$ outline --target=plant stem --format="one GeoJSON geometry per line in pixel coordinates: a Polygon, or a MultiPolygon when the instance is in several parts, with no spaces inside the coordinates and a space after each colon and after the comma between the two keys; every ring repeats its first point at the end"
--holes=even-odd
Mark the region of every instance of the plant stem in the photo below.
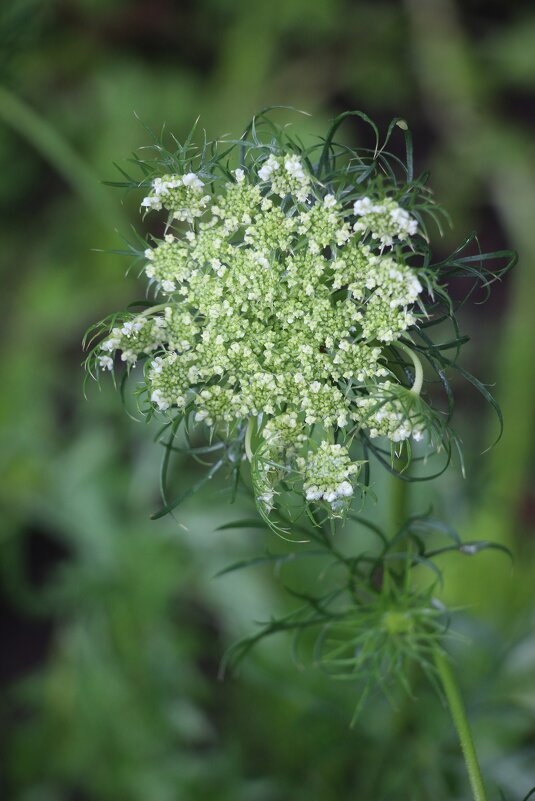
{"type": "Polygon", "coordinates": [[[169,303],[164,303],[152,306],[136,315],[138,317],[145,317],[162,310],[169,306],[169,303]]]}
{"type": "Polygon", "coordinates": [[[245,452],[247,459],[251,462],[253,458],[253,454],[251,446],[251,442],[256,420],[253,415],[249,420],[248,425],[246,430],[244,446],[245,446],[245,452]]]}
{"type": "Polygon", "coordinates": [[[487,796],[466,712],[459,688],[448,659],[438,647],[434,651],[434,660],[444,691],[449,708],[460,742],[473,795],[474,801],[487,801],[487,796]]]}
{"type": "Polygon", "coordinates": [[[397,348],[398,348],[408,355],[413,363],[414,367],[414,381],[410,391],[417,395],[420,395],[423,384],[423,367],[420,360],[414,351],[399,341],[395,343],[397,348]]]}
{"type": "MultiPolygon", "coordinates": [[[[394,536],[404,524],[408,516],[409,487],[408,482],[392,474],[390,481],[390,513],[392,536],[394,536]]],[[[393,464],[396,469],[402,469],[402,462],[393,464]]]]}

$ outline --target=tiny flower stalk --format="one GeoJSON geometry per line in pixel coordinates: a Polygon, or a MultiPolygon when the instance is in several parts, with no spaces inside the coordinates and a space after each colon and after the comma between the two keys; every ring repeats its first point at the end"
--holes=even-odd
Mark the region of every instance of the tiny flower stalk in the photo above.
{"type": "MultiPolygon", "coordinates": [[[[261,638],[279,631],[293,632],[298,648],[304,631],[315,633],[312,661],[323,669],[360,687],[355,717],[375,687],[389,694],[392,682],[408,690],[414,663],[434,682],[439,674],[457,728],[476,801],[486,799],[462,703],[441,647],[448,627],[447,613],[435,595],[438,555],[450,551],[468,553],[451,527],[424,515],[408,515],[406,489],[410,481],[435,477],[424,472],[432,454],[443,460],[440,475],[460,448],[452,423],[454,396],[451,379],[457,372],[497,408],[486,387],[457,363],[466,338],[460,334],[447,284],[453,276],[468,282],[467,297],[476,281],[487,287],[515,263],[513,253],[484,254],[473,236],[446,258],[437,261],[432,249],[432,228],[445,214],[433,199],[424,177],[414,177],[410,136],[405,121],[393,120],[381,144],[379,130],[365,114],[351,111],[337,118],[325,135],[307,147],[263,113],[253,120],[238,141],[195,144],[194,130],[183,145],[154,142],[154,159],[139,160],[140,173],[117,183],[130,190],[144,190],[139,207],[157,232],[129,250],[148,281],[148,299],[136,310],[115,314],[89,332],[88,372],[96,378],[123,365],[123,391],[128,377],[135,377],[141,414],[161,421],[158,438],[165,448],[162,469],[163,506],[153,517],[169,513],[220,471],[227,474],[232,500],[239,491],[253,496],[262,526],[291,543],[291,552],[243,561],[223,573],[269,561],[278,566],[299,559],[319,558],[322,566],[310,595],[296,590],[301,605],[230,649],[226,662],[242,657],[261,638]],[[386,534],[360,512],[373,493],[375,472],[383,468],[394,474],[396,491],[392,498],[392,530],[386,534]],[[167,497],[170,469],[176,452],[208,460],[204,477],[171,500],[167,497]],[[355,118],[370,126],[377,141],[376,149],[351,149],[335,139],[341,122],[355,118]],[[340,547],[339,536],[347,520],[374,540],[369,549],[357,535],[352,549],[340,547]],[[399,130],[405,139],[406,162],[386,148],[399,130]],[[430,401],[424,387],[424,364],[429,383],[442,388],[430,401]],[[451,326],[445,342],[435,332],[451,326]],[[428,571],[432,581],[421,581],[421,572],[428,571]]],[[[472,542],[470,554],[490,545],[472,542]]]]}

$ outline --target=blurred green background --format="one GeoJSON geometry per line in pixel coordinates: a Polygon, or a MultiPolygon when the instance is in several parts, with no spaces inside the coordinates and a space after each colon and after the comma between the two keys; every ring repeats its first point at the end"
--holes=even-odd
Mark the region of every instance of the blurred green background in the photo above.
{"type": "MultiPolygon", "coordinates": [[[[519,251],[519,265],[485,305],[464,310],[461,321],[470,338],[464,364],[495,388],[505,419],[505,434],[496,448],[481,456],[497,429],[490,413],[466,385],[458,385],[457,425],[466,442],[468,478],[453,469],[438,483],[411,492],[412,511],[433,507],[467,538],[499,540],[515,553],[515,565],[493,552],[445,561],[444,598],[460,610],[454,625],[462,632],[454,653],[493,798],[520,799],[535,782],[535,643],[533,450],[535,442],[535,7],[520,2],[432,0],[353,2],[346,0],[52,0],[2,1],[0,13],[0,169],[3,287],[0,424],[2,645],[0,718],[3,758],[0,795],[8,801],[336,801],[342,798],[370,801],[454,801],[469,797],[449,714],[416,674],[413,699],[401,696],[395,706],[373,697],[353,730],[348,727],[359,686],[333,684],[311,667],[294,665],[288,640],[281,636],[263,644],[235,674],[218,681],[218,664],[229,643],[289,604],[282,578],[263,568],[215,579],[214,574],[232,560],[284,547],[261,530],[214,531],[219,524],[253,512],[251,507],[230,508],[215,486],[180,509],[177,519],[148,520],[158,504],[159,450],[146,426],[128,419],[109,381],[83,399],[81,337],[89,324],[141,296],[141,286],[120,257],[94,250],[119,248],[136,220],[136,202],[100,184],[117,176],[113,165],[149,141],[141,121],[159,131],[164,123],[180,140],[198,115],[210,135],[238,134],[256,110],[271,103],[291,104],[314,114],[311,120],[281,115],[305,133],[322,133],[329,119],[345,109],[362,109],[383,126],[396,114],[406,117],[414,133],[417,166],[431,169],[436,196],[451,212],[455,228],[436,247],[444,254],[476,228],[486,250],[511,247],[519,251]]],[[[388,527],[389,482],[378,478],[379,503],[367,512],[388,527]]],[[[176,480],[189,481],[197,468],[185,460],[176,480]]],[[[358,143],[360,127],[350,122],[343,136],[358,143]]]]}

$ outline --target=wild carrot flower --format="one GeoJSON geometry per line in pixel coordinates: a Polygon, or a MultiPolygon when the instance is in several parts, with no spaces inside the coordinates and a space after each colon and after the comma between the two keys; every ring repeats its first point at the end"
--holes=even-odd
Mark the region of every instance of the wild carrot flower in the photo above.
{"type": "MultiPolygon", "coordinates": [[[[366,490],[373,459],[407,480],[414,449],[422,456],[440,450],[449,462],[452,443],[458,444],[450,425],[454,398],[448,375],[456,369],[500,412],[485,386],[456,362],[465,338],[460,335],[447,283],[454,274],[487,287],[514,263],[514,253],[482,254],[474,235],[442,261],[433,256],[428,222],[439,223],[444,214],[434,203],[423,178],[414,178],[410,138],[404,121],[396,121],[405,132],[406,163],[385,150],[395,125],[391,125],[383,145],[374,124],[361,112],[349,112],[336,119],[321,143],[306,147],[269,122],[267,139],[259,137],[262,118],[253,120],[240,140],[229,147],[206,142],[196,151],[191,136],[172,153],[158,141],[154,163],[140,162],[145,192],[140,209],[165,230],[131,251],[141,264],[155,303],[143,303],[139,313],[117,315],[97,329],[97,341],[87,361],[91,374],[111,370],[124,361],[127,371],[144,362],[139,392],[146,417],[161,416],[167,436],[163,478],[180,429],[193,454],[216,454],[203,482],[226,465],[238,487],[246,461],[260,515],[278,532],[288,536],[304,510],[311,524],[305,535],[339,568],[337,585],[316,596],[296,592],[304,604],[279,620],[275,618],[233,650],[239,657],[262,637],[280,630],[316,630],[315,660],[332,674],[365,682],[357,713],[373,684],[383,687],[391,674],[407,687],[406,662],[415,660],[434,682],[439,675],[465,745],[468,727],[442,647],[444,607],[433,596],[434,585],[410,584],[412,567],[422,566],[440,574],[433,557],[452,550],[471,554],[492,545],[486,542],[463,545],[455,532],[425,515],[403,520],[390,538],[372,523],[357,517],[380,541],[377,553],[349,556],[330,542],[335,518],[347,515],[355,498],[366,490]],[[353,150],[334,141],[338,125],[350,116],[367,120],[376,136],[375,149],[353,150]],[[426,378],[442,387],[446,403],[435,408],[427,399],[426,378]],[[428,549],[421,535],[438,529],[448,538],[444,546],[428,549]],[[434,327],[450,323],[452,334],[445,342],[435,338],[434,327]],[[206,444],[190,445],[196,432],[204,436],[206,444]],[[234,149],[239,156],[239,166],[228,166],[234,149]]],[[[474,751],[464,749],[476,799],[486,798],[474,751]]],[[[167,513],[191,493],[190,489],[159,511],[157,517],[167,513]]],[[[139,182],[130,178],[122,185],[139,189],[139,182]]]]}
{"type": "Polygon", "coordinates": [[[248,456],[255,473],[259,507],[271,506],[281,481],[298,486],[305,502],[322,504],[329,515],[347,509],[358,482],[361,464],[373,451],[380,457],[383,447],[374,443],[386,440],[398,460],[405,446],[448,448],[448,415],[435,411],[422,399],[424,359],[444,383],[445,351],[435,348],[427,333],[449,303],[443,275],[465,266],[458,252],[453,261],[433,266],[427,222],[439,213],[422,181],[412,178],[412,164],[397,177],[384,149],[372,157],[337,146],[331,137],[322,145],[305,149],[283,131],[267,141],[260,140],[250,128],[239,143],[240,165],[230,170],[215,148],[195,152],[190,143],[171,154],[157,146],[163,169],[157,160],[139,206],[144,214],[164,216],[165,232],[135,251],[157,302],[136,314],[119,317],[92,354],[91,366],[109,372],[122,360],[130,369],[140,360],[146,364],[142,386],[148,414],[160,413],[170,421],[181,417],[206,430],[210,441],[218,440],[248,456]]]}

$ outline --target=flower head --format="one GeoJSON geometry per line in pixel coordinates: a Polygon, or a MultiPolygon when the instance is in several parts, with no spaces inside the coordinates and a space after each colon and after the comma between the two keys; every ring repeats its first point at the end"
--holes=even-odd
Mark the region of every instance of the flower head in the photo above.
{"type": "Polygon", "coordinates": [[[328,503],[333,511],[342,510],[354,493],[353,480],[360,470],[360,464],[352,461],[348,451],[345,447],[339,444],[331,444],[326,441],[322,441],[316,450],[309,452],[308,456],[299,458],[297,464],[303,476],[303,489],[307,500],[316,501],[322,500],[328,503]]]}
{"type": "MultiPolygon", "coordinates": [[[[329,143],[307,150],[284,134],[268,142],[243,140],[240,165],[231,171],[205,147],[197,158],[168,156],[140,206],[150,212],[167,212],[165,238],[151,240],[139,255],[151,288],[160,296],[154,306],[115,322],[96,348],[93,365],[107,372],[121,359],[131,369],[139,360],[148,360],[142,386],[150,414],[158,412],[172,419],[180,415],[226,446],[233,466],[245,455],[260,465],[257,498],[264,509],[276,505],[280,486],[298,475],[304,501],[326,503],[333,513],[347,507],[355,493],[362,458],[380,437],[388,439],[396,456],[411,443],[436,444],[436,432],[449,437],[447,427],[422,399],[422,357],[444,382],[445,359],[429,337],[429,326],[442,315],[441,301],[452,315],[439,271],[433,273],[429,238],[422,213],[431,204],[424,188],[395,177],[395,158],[388,180],[369,153],[355,153],[329,143]]],[[[458,253],[451,264],[460,265],[458,253]]]]}
{"type": "Polygon", "coordinates": [[[415,235],[418,229],[417,221],[393,199],[386,198],[374,203],[368,196],[355,201],[353,208],[354,213],[358,218],[354,225],[354,230],[360,232],[369,232],[372,238],[378,240],[385,246],[391,246],[395,239],[402,241],[406,240],[415,235]]]}

